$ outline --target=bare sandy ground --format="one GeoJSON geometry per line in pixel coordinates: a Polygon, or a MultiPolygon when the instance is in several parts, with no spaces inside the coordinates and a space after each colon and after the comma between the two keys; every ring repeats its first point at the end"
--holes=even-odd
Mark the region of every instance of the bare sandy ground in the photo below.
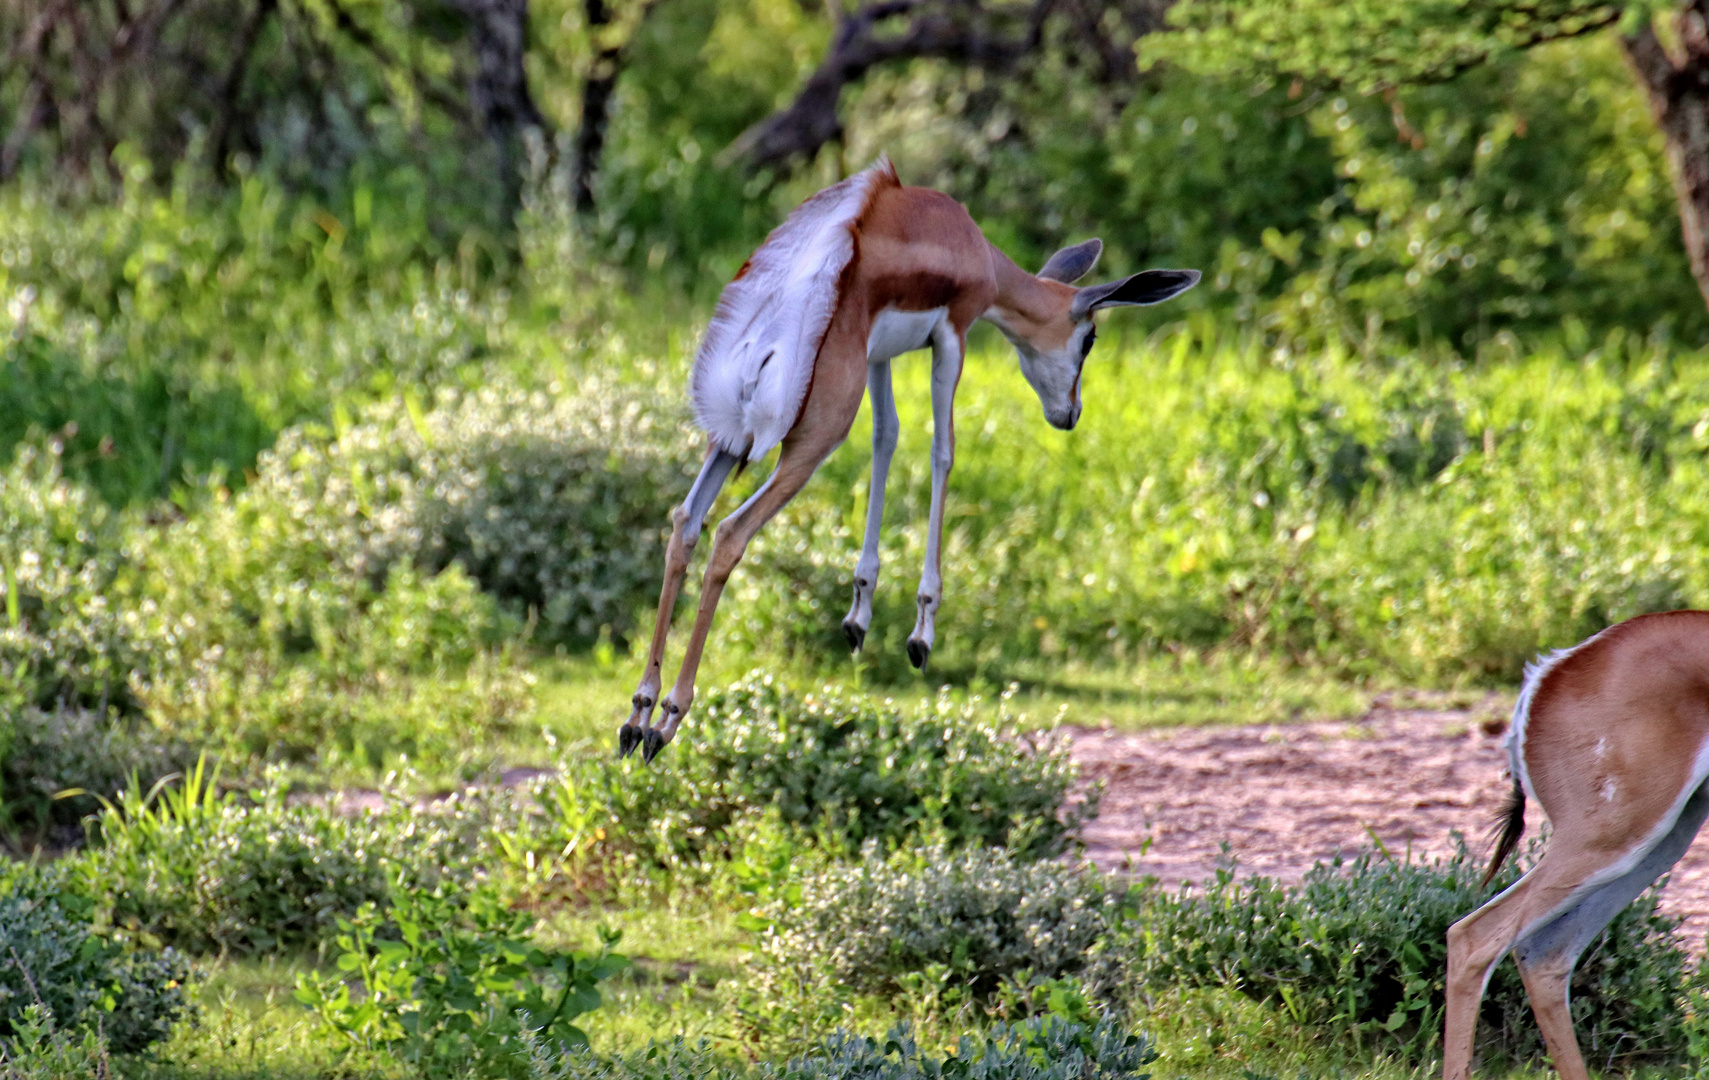
{"type": "MultiPolygon", "coordinates": [[[[1087,777],[1108,783],[1100,815],[1084,831],[1089,856],[1102,866],[1153,874],[1167,884],[1203,881],[1232,855],[1240,874],[1259,874],[1295,881],[1318,860],[1370,846],[1373,832],[1395,854],[1444,856],[1452,852],[1451,831],[1460,830],[1482,853],[1487,828],[1507,792],[1504,715],[1494,705],[1468,710],[1377,709],[1355,722],[1168,729],[1137,734],[1072,728],[1073,754],[1087,777]]],[[[1701,951],[1709,924],[1709,838],[1701,838],[1676,868],[1662,901],[1664,909],[1685,917],[1685,940],[1701,951]]],[[[1527,836],[1543,823],[1535,804],[1528,807],[1527,836]]]]}

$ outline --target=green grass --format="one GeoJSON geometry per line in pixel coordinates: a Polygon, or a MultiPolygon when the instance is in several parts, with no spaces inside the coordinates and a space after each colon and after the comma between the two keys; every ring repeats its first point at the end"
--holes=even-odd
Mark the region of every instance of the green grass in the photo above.
{"type": "MultiPolygon", "coordinates": [[[[637,960],[634,968],[604,985],[606,1007],[582,1019],[597,1053],[612,1054],[644,1049],[651,1040],[705,1038],[725,1048],[739,1048],[727,1003],[718,986],[740,978],[744,953],[730,910],[690,903],[629,909],[562,912],[548,917],[539,936],[548,945],[589,947],[594,941],[593,927],[601,923],[624,930],[622,950],[637,960]]],[[[290,997],[298,975],[317,967],[313,955],[213,963],[201,994],[203,1021],[183,1028],[160,1052],[158,1063],[128,1062],[125,1075],[158,1080],[296,1080],[336,1076],[359,1080],[387,1080],[399,1074],[380,1062],[338,1061],[335,1049],[315,1033],[311,1016],[290,997]]],[[[1156,1080],[1252,1080],[1253,1076],[1290,1080],[1300,1076],[1346,1080],[1428,1080],[1434,1068],[1406,1066],[1351,1040],[1326,1038],[1291,1021],[1282,1011],[1253,1001],[1231,989],[1178,989],[1141,998],[1134,1012],[1134,1026],[1153,1035],[1162,1054],[1152,1071],[1156,1080]]],[[[865,998],[855,1001],[849,1025],[874,1036],[903,1018],[921,1024],[924,1041],[952,1043],[964,1024],[922,1010],[910,1000],[865,998]]],[[[1493,1080],[1538,1080],[1553,1073],[1540,1067],[1481,1073],[1493,1080]]],[[[1633,1080],[1667,1075],[1653,1070],[1639,1070],[1633,1080]]]]}
{"type": "MultiPolygon", "coordinates": [[[[984,329],[975,335],[957,405],[958,459],[949,490],[939,644],[924,674],[905,663],[930,490],[929,359],[918,353],[895,365],[903,433],[888,492],[881,581],[867,651],[851,657],[838,630],[861,537],[870,463],[869,415],[752,548],[727,591],[698,681],[701,694],[759,668],[804,691],[826,683],[911,705],[939,694],[990,701],[1015,686],[1009,709],[1021,724],[1119,728],[1350,719],[1373,704],[1496,708],[1527,658],[1644,609],[1709,602],[1709,355],[1614,338],[1601,348],[1541,348],[1471,365],[1436,353],[1276,353],[1270,343],[1206,321],[1143,336],[1113,314],[1086,371],[1086,416],[1072,434],[1048,429],[1007,345],[984,329]]],[[[433,404],[436,390],[510,379],[536,386],[590,372],[618,378],[674,409],[695,338],[682,301],[645,320],[614,282],[564,266],[521,267],[500,282],[447,259],[383,265],[353,238],[341,254],[300,204],[259,185],[240,193],[256,214],[141,197],[73,222],[22,198],[0,198],[0,240],[68,254],[0,275],[0,294],[40,291],[26,327],[0,316],[0,428],[63,433],[65,473],[136,516],[132,545],[165,555],[114,571],[134,592],[178,588],[175,610],[232,627],[204,641],[227,647],[233,680],[264,656],[287,676],[309,674],[316,659],[297,626],[256,645],[255,612],[313,601],[328,701],[373,675],[374,724],[403,714],[387,700],[409,666],[396,658],[344,666],[362,645],[385,657],[389,630],[347,614],[318,553],[294,569],[215,505],[225,493],[184,487],[186,473],[223,472],[234,489],[282,428],[306,422],[343,430],[375,398],[433,404]],[[225,547],[155,543],[217,526],[225,547]],[[281,567],[254,599],[207,588],[257,580],[281,567]],[[134,281],[121,268],[142,248],[156,252],[134,281]],[[220,579],[206,553],[223,549],[232,568],[220,579]]],[[[635,966],[606,986],[607,1007],[585,1018],[597,1050],[617,1053],[680,1034],[751,1053],[731,1008],[748,960],[727,881],[719,893],[672,888],[545,914],[543,943],[588,948],[600,923],[619,928],[635,966]]],[[[396,1065],[340,1057],[290,996],[296,977],[319,960],[302,956],[209,961],[202,1024],[182,1028],[154,1063],[126,1063],[127,1072],[162,1080],[394,1076],[396,1065]]],[[[545,765],[558,753],[610,755],[641,669],[652,616],[643,610],[627,640],[567,652],[518,645],[532,701],[487,730],[479,712],[414,782],[442,788],[492,763],[545,765]]],[[[1223,988],[1175,990],[1142,1000],[1133,1021],[1159,1039],[1158,1080],[1427,1075],[1223,988]]],[[[855,999],[846,1022],[870,1034],[906,1018],[945,1042],[983,1017],[938,1015],[927,994],[855,999]]],[[[455,673],[430,640],[406,675],[421,718],[444,712],[455,673]]],[[[380,765],[330,766],[309,748],[295,774],[310,785],[373,783],[380,765]]],[[[709,529],[679,604],[665,671],[675,676],[711,540],[709,529]]],[[[312,718],[283,692],[267,721],[298,737],[312,718]]],[[[758,463],[720,497],[716,520],[762,483],[770,463],[758,463]]],[[[257,698],[233,681],[232,707],[196,716],[229,727],[257,698]]],[[[444,618],[468,629],[473,600],[444,618]]],[[[439,596],[421,582],[391,599],[439,596]]]]}

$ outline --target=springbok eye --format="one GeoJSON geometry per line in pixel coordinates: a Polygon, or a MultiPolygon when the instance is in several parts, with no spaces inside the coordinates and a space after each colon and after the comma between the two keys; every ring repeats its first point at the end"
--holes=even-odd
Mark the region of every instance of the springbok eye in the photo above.
{"type": "Polygon", "coordinates": [[[1084,360],[1089,354],[1095,341],[1095,330],[1088,330],[1082,342],[1082,359],[1084,360]]]}

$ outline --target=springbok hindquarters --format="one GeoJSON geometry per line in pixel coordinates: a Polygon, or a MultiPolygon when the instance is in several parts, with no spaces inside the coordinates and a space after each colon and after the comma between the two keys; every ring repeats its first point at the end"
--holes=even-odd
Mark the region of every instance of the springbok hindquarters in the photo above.
{"type": "Polygon", "coordinates": [[[1553,826],[1548,848],[1537,864],[1518,882],[1449,930],[1444,1047],[1444,1080],[1469,1078],[1477,1013],[1490,970],[1511,949],[1551,1057],[1566,1080],[1588,1080],[1568,1009],[1568,981],[1581,953],[1617,913],[1685,854],[1709,810],[1709,612],[1684,611],[1634,617],[1529,667],[1508,737],[1514,785],[1503,833],[1486,882],[1518,845],[1526,798],[1536,799],[1553,826]]]}

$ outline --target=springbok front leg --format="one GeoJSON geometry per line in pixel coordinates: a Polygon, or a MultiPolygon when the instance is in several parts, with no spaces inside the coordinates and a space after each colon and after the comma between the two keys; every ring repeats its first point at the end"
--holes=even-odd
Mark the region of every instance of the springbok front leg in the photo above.
{"type": "Polygon", "coordinates": [[[890,361],[871,362],[868,367],[868,394],[871,405],[873,425],[872,471],[869,493],[863,548],[854,573],[852,606],[841,626],[852,650],[861,650],[871,622],[873,598],[880,568],[879,542],[888,472],[899,437],[899,421],[893,394],[890,361]]]}
{"type": "Polygon", "coordinates": [[[684,501],[673,513],[673,528],[666,555],[666,567],[657,616],[645,669],[633,699],[631,716],[619,730],[619,754],[625,757],[641,744],[643,732],[649,724],[661,686],[661,667],[674,607],[706,516],[730,473],[740,459],[736,455],[714,448],[708,453],[700,472],[684,501]]]}
{"type": "Polygon", "coordinates": [[[925,561],[917,598],[917,622],[906,644],[909,660],[918,669],[923,669],[935,641],[935,617],[941,601],[941,543],[947,483],[954,461],[953,403],[963,364],[965,335],[947,322],[939,323],[932,335],[933,360],[931,393],[933,414],[932,481],[925,561]]]}

